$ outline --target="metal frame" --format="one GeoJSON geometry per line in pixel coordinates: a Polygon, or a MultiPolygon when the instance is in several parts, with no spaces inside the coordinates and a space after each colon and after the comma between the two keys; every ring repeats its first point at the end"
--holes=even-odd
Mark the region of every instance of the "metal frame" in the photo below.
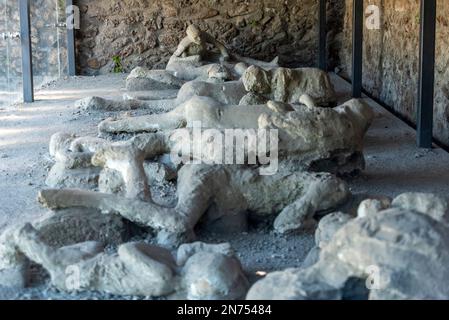
{"type": "Polygon", "coordinates": [[[22,66],[23,88],[23,98],[24,102],[29,103],[34,102],[34,92],[33,73],[32,54],[31,35],[30,12],[30,0],[19,0],[20,28],[21,43],[22,59],[22,66]]]}
{"type": "Polygon", "coordinates": [[[352,96],[355,98],[362,98],[362,91],[363,87],[362,83],[363,79],[363,44],[364,10],[364,0],[353,0],[353,36],[352,59],[352,96]]]}
{"type": "MultiPolygon", "coordinates": [[[[75,28],[71,28],[69,23],[68,25],[67,23],[67,44],[68,72],[69,76],[75,76],[76,74],[76,58],[75,37],[75,28]]],[[[66,0],[66,7],[73,6],[75,1],[71,0],[66,0]]],[[[74,26],[73,20],[71,26],[74,26]]]]}
{"type": "Polygon", "coordinates": [[[421,0],[421,20],[420,43],[420,60],[419,83],[418,103],[417,122],[417,143],[420,148],[432,148],[433,136],[434,93],[435,78],[436,26],[436,0],[421,0]]]}
{"type": "MultiPolygon", "coordinates": [[[[34,102],[34,92],[33,69],[31,31],[30,0],[19,0],[20,27],[20,31],[22,63],[23,93],[23,99],[25,103],[29,103],[34,102]]],[[[76,61],[75,38],[75,29],[70,27],[67,23],[67,44],[68,66],[68,73],[71,77],[76,75],[76,61]]],[[[66,6],[68,7],[74,4],[74,0],[66,0],[66,6]]]]}
{"type": "Polygon", "coordinates": [[[319,59],[318,64],[320,69],[327,72],[327,0],[319,0],[319,59]]]}

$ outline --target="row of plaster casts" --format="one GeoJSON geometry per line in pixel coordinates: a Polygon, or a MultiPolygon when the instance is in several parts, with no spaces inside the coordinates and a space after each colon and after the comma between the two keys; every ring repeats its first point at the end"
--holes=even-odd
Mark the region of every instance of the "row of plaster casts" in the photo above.
{"type": "MultiPolygon", "coordinates": [[[[332,106],[336,104],[335,92],[328,74],[318,69],[310,68],[291,69],[283,68],[275,68],[269,72],[254,66],[247,67],[239,80],[220,83],[209,81],[191,81],[182,85],[175,99],[167,98],[167,94],[155,87],[148,91],[146,100],[126,99],[122,101],[109,100],[98,97],[88,97],[77,102],[76,106],[83,109],[92,110],[117,111],[125,111],[139,109],[161,109],[169,110],[181,106],[194,97],[198,96],[211,98],[222,104],[233,105],[251,105],[266,104],[269,100],[292,104],[299,103],[302,96],[309,95],[320,107],[332,106]],[[155,97],[154,93],[160,94],[160,98],[155,97]]],[[[133,71],[131,76],[138,72],[133,71]]],[[[172,94],[170,90],[168,97],[172,94]]]]}
{"type": "MultiPolygon", "coordinates": [[[[129,220],[160,231],[160,242],[177,243],[191,239],[195,226],[202,220],[215,222],[220,220],[224,221],[249,212],[265,216],[281,213],[275,223],[276,231],[283,233],[300,229],[304,221],[313,217],[315,213],[333,209],[342,204],[349,196],[349,190],[344,182],[329,174],[311,173],[304,171],[322,161],[340,155],[361,154],[364,136],[373,118],[370,108],[358,100],[353,100],[335,109],[299,106],[297,111],[283,104],[271,103],[270,113],[262,113],[258,109],[260,128],[276,128],[279,132],[279,171],[270,176],[261,176],[259,168],[228,165],[186,165],[178,172],[178,205],[174,208],[161,207],[153,202],[144,165],[145,161],[183,148],[172,136],[177,134],[176,130],[139,135],[125,142],[107,143],[103,140],[93,139],[92,144],[102,146],[94,152],[85,154],[91,161],[91,165],[103,168],[105,174],[118,171],[123,188],[110,188],[101,193],[70,190],[45,190],[40,195],[41,202],[52,209],[75,207],[96,208],[106,212],[117,212],[129,220]],[[107,195],[114,189],[122,189],[125,193],[118,195],[107,195]]],[[[216,112],[212,111],[207,127],[215,128],[232,127],[241,116],[234,118],[227,124],[212,119],[216,112]]],[[[340,157],[340,162],[325,161],[330,171],[346,167],[348,158],[340,157]]],[[[73,142],[64,142],[64,135],[56,135],[52,143],[63,137],[57,144],[63,149],[67,145],[73,146],[73,142]]],[[[210,108],[200,113],[202,119],[210,108]]],[[[357,161],[356,169],[363,169],[357,161]]]]}

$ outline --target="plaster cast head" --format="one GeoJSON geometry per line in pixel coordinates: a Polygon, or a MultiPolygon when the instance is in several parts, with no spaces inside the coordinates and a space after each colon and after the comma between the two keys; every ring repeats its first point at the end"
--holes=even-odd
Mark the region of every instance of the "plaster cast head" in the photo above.
{"type": "Polygon", "coordinates": [[[243,76],[243,75],[248,68],[250,66],[243,62],[240,62],[235,65],[234,70],[240,77],[243,76]]]}
{"type": "Polygon", "coordinates": [[[213,64],[208,70],[208,77],[212,79],[226,80],[230,78],[230,74],[229,73],[225,67],[219,64],[213,64]]]}
{"type": "Polygon", "coordinates": [[[202,43],[201,32],[198,27],[197,27],[194,25],[189,25],[186,32],[187,32],[187,35],[190,40],[199,45],[202,43]]]}
{"type": "Polygon", "coordinates": [[[242,80],[246,91],[261,94],[267,94],[271,92],[271,77],[269,72],[259,67],[255,66],[251,66],[247,68],[242,77],[242,80]]]}

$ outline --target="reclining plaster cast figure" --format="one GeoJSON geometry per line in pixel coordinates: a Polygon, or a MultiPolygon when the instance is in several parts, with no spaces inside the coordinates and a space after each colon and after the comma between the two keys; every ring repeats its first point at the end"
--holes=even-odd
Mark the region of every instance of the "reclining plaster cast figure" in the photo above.
{"type": "MultiPolygon", "coordinates": [[[[226,129],[262,129],[271,128],[280,130],[282,149],[285,154],[291,158],[299,157],[304,164],[306,155],[310,158],[309,163],[319,160],[337,161],[336,166],[340,168],[351,159],[355,161],[362,160],[362,147],[364,136],[374,117],[372,110],[361,100],[351,100],[336,108],[316,108],[314,103],[307,95],[300,98],[304,105],[290,105],[268,101],[267,105],[237,106],[221,105],[213,99],[202,97],[196,97],[167,114],[152,115],[118,120],[106,120],[99,124],[100,134],[155,132],[193,126],[199,122],[203,128],[226,129]]],[[[355,166],[362,170],[363,162],[355,166]]],[[[321,169],[317,171],[326,171],[329,169],[321,169]]]]}
{"type": "Polygon", "coordinates": [[[133,99],[115,100],[111,100],[98,97],[88,97],[80,100],[75,103],[76,107],[86,110],[99,111],[126,111],[140,109],[147,109],[153,113],[167,112],[172,110],[179,106],[183,105],[193,97],[198,96],[210,97],[223,104],[237,105],[240,101],[247,93],[241,81],[231,81],[222,83],[219,81],[190,81],[183,85],[177,94],[176,98],[172,99],[165,99],[162,95],[160,99],[154,99],[141,101],[133,99]]]}
{"type": "Polygon", "coordinates": [[[8,231],[0,237],[0,285],[25,287],[29,273],[27,266],[28,259],[42,266],[50,275],[52,285],[61,290],[70,292],[95,291],[118,295],[125,295],[151,297],[164,297],[175,293],[184,294],[190,300],[226,299],[230,300],[242,298],[246,294],[249,284],[243,273],[241,265],[228,244],[210,245],[199,243],[181,246],[177,253],[177,262],[169,250],[142,243],[129,243],[121,245],[115,254],[105,253],[101,244],[96,242],[88,242],[58,249],[47,245],[41,238],[39,232],[29,224],[14,230],[8,231]]]}
{"type": "Polygon", "coordinates": [[[219,64],[209,64],[199,67],[190,67],[187,62],[192,63],[191,59],[188,61],[184,61],[184,66],[177,66],[177,71],[172,72],[165,70],[151,70],[141,67],[137,67],[131,71],[126,80],[126,87],[129,92],[144,91],[155,91],[178,90],[188,81],[202,81],[219,83],[223,83],[227,81],[235,80],[240,78],[243,66],[239,65],[231,69],[219,64]],[[196,75],[194,79],[185,80],[177,78],[174,74],[184,73],[185,72],[196,75]],[[189,70],[181,72],[182,68],[189,70]]]}
{"type": "Polygon", "coordinates": [[[305,221],[314,217],[315,213],[329,211],[343,204],[350,195],[347,185],[341,180],[329,174],[322,174],[281,172],[273,176],[259,176],[257,171],[236,167],[191,165],[183,167],[179,173],[178,184],[178,205],[174,208],[161,207],[150,200],[129,199],[122,196],[78,190],[45,190],[40,193],[39,199],[42,204],[53,210],[76,207],[96,208],[105,213],[118,213],[126,219],[143,226],[150,227],[159,232],[159,240],[161,244],[171,245],[191,241],[194,236],[194,228],[200,221],[211,224],[225,224],[234,219],[239,219],[248,212],[262,216],[273,215],[282,212],[276,219],[275,228],[280,234],[300,229],[305,221]]]}
{"type": "Polygon", "coordinates": [[[268,71],[256,66],[250,66],[244,73],[241,79],[248,93],[240,102],[241,105],[255,104],[260,104],[270,100],[287,103],[296,103],[302,95],[306,94],[312,97],[319,107],[334,106],[336,103],[336,96],[335,91],[328,74],[320,69],[312,68],[286,69],[288,68],[275,68],[268,71]]]}
{"type": "MultiPolygon", "coordinates": [[[[135,133],[152,132],[163,130],[170,130],[192,126],[192,122],[202,121],[202,119],[215,118],[215,128],[258,128],[258,123],[259,117],[277,102],[272,102],[265,105],[238,106],[217,101],[218,96],[210,97],[195,96],[195,93],[202,94],[200,90],[191,95],[191,90],[187,90],[186,94],[180,94],[177,101],[181,103],[170,112],[166,113],[136,117],[130,117],[118,120],[110,119],[105,120],[98,125],[101,134],[135,133]]],[[[313,110],[315,105],[307,95],[303,95],[297,102],[304,104],[313,110]]],[[[343,105],[348,105],[357,104],[356,100],[352,100],[343,105]]],[[[83,101],[86,103],[96,103],[91,99],[83,101]]],[[[199,83],[192,83],[192,87],[196,87],[199,83]]],[[[207,86],[201,88],[207,89],[207,86]]],[[[231,81],[228,85],[232,85],[231,81]]]]}
{"type": "Polygon", "coordinates": [[[449,298],[449,288],[448,284],[449,274],[447,267],[449,260],[449,201],[434,195],[410,193],[399,196],[390,204],[386,199],[369,200],[360,206],[358,218],[354,219],[337,214],[336,219],[330,219],[323,224],[317,234],[317,244],[321,251],[317,263],[305,269],[294,269],[271,274],[256,284],[249,292],[248,299],[252,300],[281,299],[327,299],[420,300],[445,300],[449,298]]]}
{"type": "Polygon", "coordinates": [[[176,99],[163,99],[165,98],[142,101],[134,100],[112,101],[96,97],[91,97],[79,101],[75,104],[81,108],[91,110],[120,111],[132,110],[142,108],[171,110],[182,105],[195,96],[202,96],[212,98],[223,104],[234,105],[250,105],[265,104],[270,100],[287,103],[297,103],[303,94],[311,96],[319,106],[333,106],[336,100],[335,93],[328,74],[318,69],[310,68],[294,69],[276,68],[269,72],[257,67],[252,66],[244,70],[241,80],[223,82],[218,78],[213,78],[215,74],[222,75],[219,67],[217,71],[212,67],[215,72],[209,76],[208,81],[190,81],[183,85],[179,91],[176,99]]]}

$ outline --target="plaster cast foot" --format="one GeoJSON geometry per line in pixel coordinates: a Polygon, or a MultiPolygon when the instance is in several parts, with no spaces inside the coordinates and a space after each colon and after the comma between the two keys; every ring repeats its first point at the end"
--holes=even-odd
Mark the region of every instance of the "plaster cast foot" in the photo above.
{"type": "Polygon", "coordinates": [[[23,254],[32,261],[44,267],[49,273],[54,285],[63,290],[67,289],[67,268],[72,265],[91,259],[104,250],[100,243],[94,242],[88,242],[66,247],[59,249],[52,248],[42,241],[37,230],[33,228],[31,224],[26,224],[25,226],[18,229],[15,233],[14,239],[17,250],[23,254]]]}
{"type": "Polygon", "coordinates": [[[344,203],[350,195],[349,187],[341,180],[331,176],[330,175],[327,179],[318,181],[309,186],[306,194],[294,203],[284,209],[275,221],[275,229],[277,232],[282,234],[298,230],[302,227],[305,221],[312,218],[316,213],[333,209],[344,203]]]}

